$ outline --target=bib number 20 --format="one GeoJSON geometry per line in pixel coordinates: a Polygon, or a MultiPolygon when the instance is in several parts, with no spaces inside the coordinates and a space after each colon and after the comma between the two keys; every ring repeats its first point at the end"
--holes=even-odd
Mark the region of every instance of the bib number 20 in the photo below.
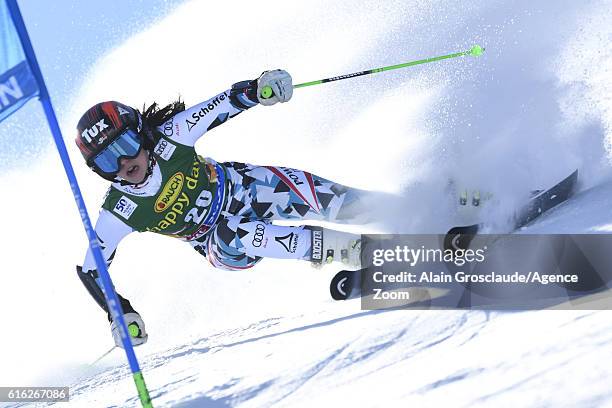
{"type": "Polygon", "coordinates": [[[196,224],[200,224],[204,219],[207,213],[206,208],[208,208],[212,201],[212,193],[207,190],[202,190],[199,195],[195,202],[196,207],[192,208],[186,215],[184,221],[187,222],[192,222],[196,224]]]}

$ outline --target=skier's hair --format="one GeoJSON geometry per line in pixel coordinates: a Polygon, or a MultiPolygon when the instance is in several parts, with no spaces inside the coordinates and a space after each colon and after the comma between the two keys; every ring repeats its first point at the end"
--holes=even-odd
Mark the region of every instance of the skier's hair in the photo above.
{"type": "Polygon", "coordinates": [[[152,128],[156,128],[164,123],[176,114],[185,110],[185,104],[180,97],[177,100],[161,108],[158,103],[154,102],[149,106],[143,105],[142,118],[146,125],[152,128]]]}
{"type": "Polygon", "coordinates": [[[144,140],[144,148],[151,151],[158,142],[162,135],[155,129],[159,126],[163,124],[178,113],[185,110],[185,104],[180,98],[162,108],[155,102],[148,106],[144,105],[141,115],[144,123],[144,129],[146,136],[144,140]]]}

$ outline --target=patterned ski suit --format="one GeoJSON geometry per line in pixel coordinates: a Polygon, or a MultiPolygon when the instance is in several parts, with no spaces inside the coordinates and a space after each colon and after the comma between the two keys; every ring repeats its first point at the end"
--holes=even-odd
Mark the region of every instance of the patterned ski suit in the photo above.
{"type": "MultiPolygon", "coordinates": [[[[217,163],[213,159],[200,157],[194,149],[194,143],[208,131],[257,104],[256,99],[244,92],[244,82],[236,84],[230,89],[179,113],[157,128],[158,143],[150,154],[153,161],[153,173],[141,184],[136,186],[113,183],[106,196],[95,227],[105,259],[109,266],[121,239],[135,231],[149,231],[185,240],[215,267],[227,270],[239,270],[252,267],[264,257],[300,259],[321,261],[321,254],[316,244],[313,254],[313,243],[321,234],[320,229],[306,226],[293,227],[273,225],[272,221],[285,219],[318,220],[346,222],[358,215],[363,204],[360,200],[367,192],[346,187],[304,171],[283,167],[250,165],[236,162],[217,163]]],[[[88,250],[82,267],[77,267],[79,276],[98,304],[108,313],[92,254],[88,250]]],[[[128,300],[119,296],[125,314],[133,310],[128,300]]]]}

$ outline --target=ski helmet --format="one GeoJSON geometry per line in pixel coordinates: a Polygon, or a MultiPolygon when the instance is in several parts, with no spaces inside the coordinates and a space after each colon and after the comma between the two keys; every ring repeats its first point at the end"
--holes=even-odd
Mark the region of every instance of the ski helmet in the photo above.
{"type": "MultiPolygon", "coordinates": [[[[119,160],[124,157],[130,158],[137,156],[148,138],[143,131],[143,122],[140,113],[135,109],[115,101],[109,101],[95,104],[82,116],[77,125],[77,136],[75,141],[88,165],[91,169],[104,178],[111,181],[116,181],[116,175],[119,170],[119,160]],[[103,165],[105,157],[111,147],[115,154],[106,160],[107,165],[103,165]],[[126,143],[119,140],[126,137],[126,143]]],[[[148,147],[149,143],[144,146],[148,147]]]]}

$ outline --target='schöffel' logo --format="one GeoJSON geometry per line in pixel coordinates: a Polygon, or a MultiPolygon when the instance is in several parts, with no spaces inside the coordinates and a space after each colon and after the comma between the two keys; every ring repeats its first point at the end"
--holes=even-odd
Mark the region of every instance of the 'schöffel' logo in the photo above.
{"type": "Polygon", "coordinates": [[[196,105],[201,108],[191,114],[191,120],[187,119],[186,122],[189,131],[203,118],[210,112],[211,112],[229,96],[225,92],[210,100],[199,105],[196,105]]]}
{"type": "Polygon", "coordinates": [[[165,185],[157,199],[155,203],[154,208],[155,212],[160,213],[164,211],[174,203],[181,193],[185,178],[182,172],[176,172],[165,185]]]}
{"type": "Polygon", "coordinates": [[[257,224],[256,227],[254,236],[252,240],[252,245],[255,247],[261,247],[262,243],[264,239],[265,225],[263,224],[257,224]]]}
{"type": "Polygon", "coordinates": [[[298,239],[297,235],[292,232],[292,233],[289,234],[285,236],[279,237],[275,237],[275,240],[281,244],[285,249],[287,252],[291,253],[295,253],[297,249],[298,239]]]}

